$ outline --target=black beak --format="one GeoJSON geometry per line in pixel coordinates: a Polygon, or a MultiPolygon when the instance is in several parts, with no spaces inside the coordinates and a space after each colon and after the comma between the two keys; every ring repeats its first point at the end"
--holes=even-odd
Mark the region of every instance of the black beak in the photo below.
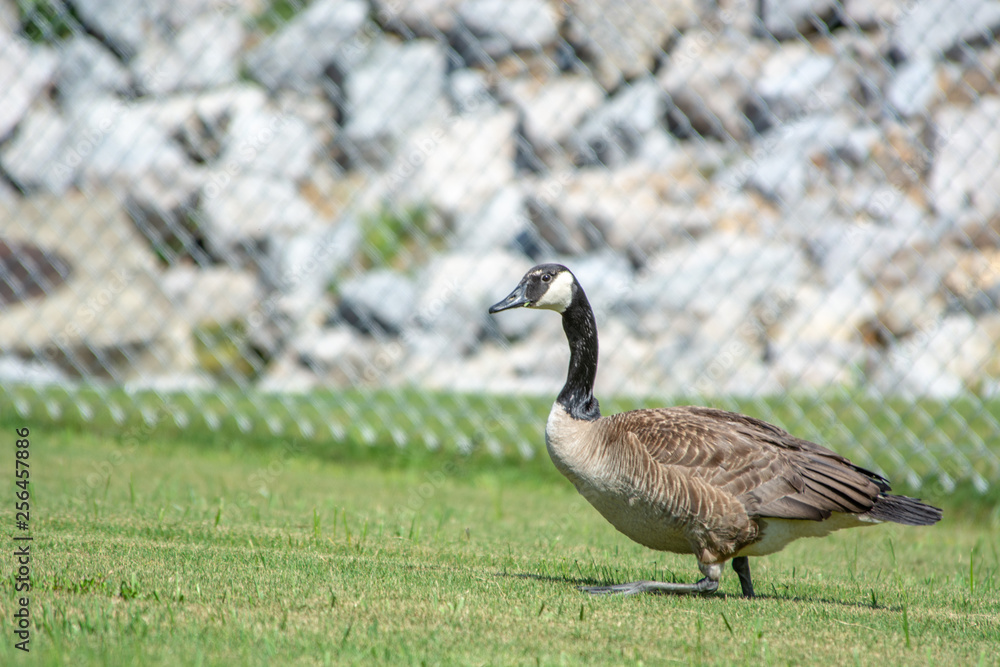
{"type": "Polygon", "coordinates": [[[517,286],[511,294],[501,301],[490,307],[488,313],[493,314],[502,311],[514,308],[530,305],[530,302],[525,295],[527,287],[527,283],[522,283],[517,286]]]}

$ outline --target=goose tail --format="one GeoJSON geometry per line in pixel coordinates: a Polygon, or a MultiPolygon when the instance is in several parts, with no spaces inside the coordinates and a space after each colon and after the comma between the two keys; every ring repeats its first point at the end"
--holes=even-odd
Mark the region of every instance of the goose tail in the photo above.
{"type": "Polygon", "coordinates": [[[921,526],[936,524],[942,517],[942,510],[924,503],[918,499],[903,496],[880,493],[872,509],[865,513],[864,517],[880,521],[889,521],[905,525],[921,526]]]}

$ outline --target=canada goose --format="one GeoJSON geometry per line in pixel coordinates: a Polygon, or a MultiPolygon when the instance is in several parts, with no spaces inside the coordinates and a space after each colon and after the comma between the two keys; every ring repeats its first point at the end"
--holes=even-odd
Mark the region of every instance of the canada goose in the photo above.
{"type": "Polygon", "coordinates": [[[824,447],[795,437],[778,427],[752,417],[716,409],[690,406],[638,410],[602,417],[593,390],[598,360],[598,340],[595,318],[586,295],[570,270],[559,264],[541,264],[528,271],[511,294],[488,310],[492,314],[518,307],[549,309],[561,313],[571,353],[567,379],[554,404],[546,425],[546,447],[555,465],[615,528],[633,540],[651,549],[695,555],[704,578],[693,584],[642,581],[617,585],[580,588],[592,594],[657,592],[710,593],[717,590],[724,563],[731,558],[745,598],[754,594],[747,557],[775,553],[797,538],[826,535],[835,530],[890,521],[908,525],[932,525],[942,518],[941,510],[905,496],[890,495],[887,480],[824,447]]]}

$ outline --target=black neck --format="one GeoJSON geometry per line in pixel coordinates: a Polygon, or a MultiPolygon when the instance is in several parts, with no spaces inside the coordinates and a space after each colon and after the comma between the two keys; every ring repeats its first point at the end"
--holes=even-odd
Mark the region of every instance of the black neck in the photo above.
{"type": "Polygon", "coordinates": [[[575,419],[596,420],[601,416],[598,401],[592,396],[598,361],[598,338],[595,318],[588,300],[582,290],[576,290],[572,303],[563,314],[563,325],[570,347],[570,359],[567,380],[556,401],[575,419]]]}

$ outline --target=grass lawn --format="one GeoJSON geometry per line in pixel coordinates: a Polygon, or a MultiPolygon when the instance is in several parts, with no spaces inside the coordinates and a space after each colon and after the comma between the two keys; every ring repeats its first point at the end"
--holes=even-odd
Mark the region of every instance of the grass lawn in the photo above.
{"type": "Polygon", "coordinates": [[[36,425],[7,414],[0,421],[4,476],[11,478],[16,426],[31,426],[32,635],[29,655],[14,649],[13,507],[11,481],[1,510],[5,530],[0,655],[1,664],[187,664],[357,663],[418,664],[748,664],[996,665],[1000,659],[1000,522],[996,489],[985,500],[969,493],[931,500],[945,503],[945,520],[928,529],[881,526],[795,543],[783,553],[750,561],[759,599],[743,600],[735,574],[727,567],[717,597],[589,597],[575,586],[656,577],[690,582],[700,577],[693,557],[650,552],[615,532],[544,460],[521,465],[444,453],[415,457],[377,448],[353,463],[285,439],[160,435],[129,439],[79,428],[36,425]]]}

